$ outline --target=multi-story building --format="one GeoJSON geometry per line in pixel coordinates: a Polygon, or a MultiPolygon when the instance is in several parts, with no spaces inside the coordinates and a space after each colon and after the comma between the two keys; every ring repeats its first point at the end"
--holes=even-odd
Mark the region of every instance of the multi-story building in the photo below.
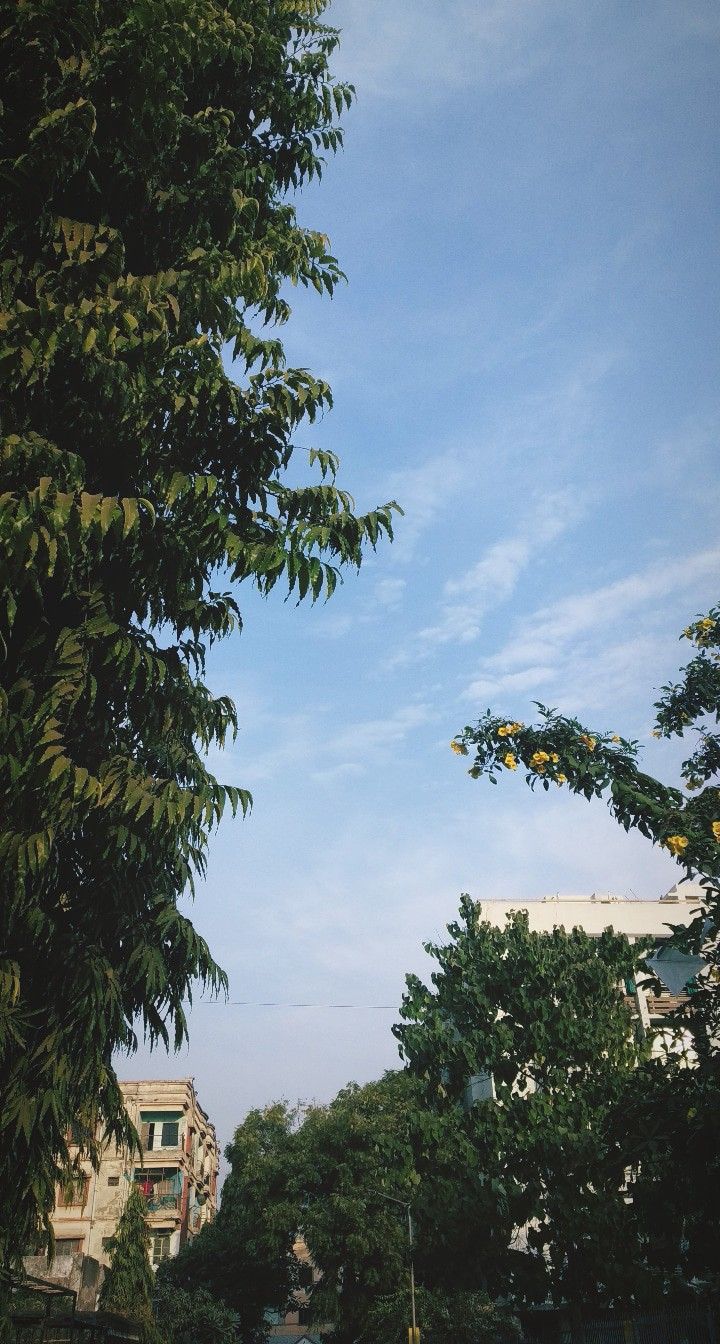
{"type": "Polygon", "coordinates": [[[26,1257],[27,1272],[56,1280],[78,1291],[78,1306],[92,1310],[109,1256],[109,1247],[133,1183],[139,1187],[145,1199],[151,1236],[150,1255],[153,1266],[173,1255],[215,1215],[217,1200],[218,1147],[214,1128],[197,1100],[192,1078],[168,1081],[153,1080],[120,1083],[126,1107],[141,1139],[143,1160],[110,1142],[103,1150],[97,1172],[87,1160],[80,1163],[82,1173],[72,1187],[58,1189],[52,1221],[55,1237],[55,1259],[49,1264],[46,1257],[26,1257]]]}

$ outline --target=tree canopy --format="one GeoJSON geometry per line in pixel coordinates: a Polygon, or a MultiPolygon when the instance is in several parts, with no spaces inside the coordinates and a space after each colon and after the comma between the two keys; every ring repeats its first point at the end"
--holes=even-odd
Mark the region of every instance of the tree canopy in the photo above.
{"type": "MultiPolygon", "coordinates": [[[[522,1337],[521,1325],[508,1308],[490,1302],[485,1294],[476,1292],[450,1291],[420,1287],[417,1291],[417,1317],[422,1322],[421,1339],[430,1344],[445,1344],[452,1340],[459,1344],[518,1344],[522,1337]]],[[[366,1339],[377,1344],[397,1344],[406,1336],[407,1320],[406,1294],[397,1293],[391,1296],[377,1298],[369,1312],[369,1324],[366,1339]]]]}
{"type": "Polygon", "coordinates": [[[632,1196],[646,1261],[664,1292],[687,1290],[688,1283],[717,1292],[720,1257],[717,1228],[720,1169],[715,1138],[720,1094],[720,811],[718,783],[720,753],[720,607],[716,606],[691,620],[680,636],[694,649],[677,682],[663,686],[655,706],[654,738],[694,738],[692,748],[680,767],[680,786],[667,784],[641,769],[639,744],[613,731],[599,730],[539,704],[539,723],[529,725],[488,711],[478,723],[466,726],[451,744],[456,753],[471,757],[469,775],[497,781],[505,772],[524,767],[530,788],[566,787],[589,800],[603,797],[616,820],[627,830],[633,829],[671,853],[688,878],[698,875],[703,891],[688,926],[677,924],[671,938],[681,950],[702,954],[705,966],[665,1027],[691,1039],[690,1059],[671,1054],[661,1060],[648,1060],[630,1077],[618,1126],[633,1177],[632,1196]]]}
{"type": "Polygon", "coordinates": [[[233,1311],[203,1288],[196,1288],[189,1292],[165,1280],[159,1272],[153,1295],[153,1308],[159,1331],[168,1344],[236,1344],[238,1319],[233,1311]]]}
{"type": "Polygon", "coordinates": [[[392,504],[362,515],[335,481],[336,457],[296,446],[296,432],[331,406],[330,388],[306,370],[289,368],[274,330],[288,318],[287,281],[331,294],[342,273],[324,234],[300,225],[289,195],[322,171],[324,156],[342,144],[338,117],[352,100],[352,88],[333,80],[328,66],[338,35],[321,21],[326,0],[13,0],[0,0],[2,63],[0,278],[0,657],[0,934],[0,1072],[3,1082],[0,1128],[0,1261],[19,1253],[53,1205],[56,1179],[68,1170],[68,1127],[91,1157],[99,1118],[118,1141],[132,1141],[111,1061],[113,1050],[135,1048],[137,1027],[153,1041],[179,1042],[186,1032],[183,1003],[195,978],[214,991],[224,986],[224,975],[176,901],[204,868],[208,835],[227,805],[246,811],[250,794],[216,781],[204,754],[236,729],[235,706],[203,683],[206,649],[241,624],[237,585],[247,579],[265,594],[281,579],[298,600],[332,594],[343,566],[359,566],[364,547],[391,533],[392,504]]]}
{"type": "Polygon", "coordinates": [[[297,1236],[299,1211],[293,1186],[295,1111],[280,1101],[261,1110],[252,1110],[237,1129],[225,1152],[231,1168],[223,1188],[222,1202],[216,1218],[173,1259],[164,1262],[159,1271],[159,1281],[192,1294],[203,1288],[237,1313],[237,1330],[244,1344],[258,1344],[267,1337],[266,1310],[286,1310],[296,1283],[296,1263],[292,1248],[297,1236]]]}
{"type": "Polygon", "coordinates": [[[518,1303],[628,1300],[639,1292],[644,1272],[632,1207],[624,1199],[626,1156],[615,1120],[644,1045],[634,1040],[621,986],[634,975],[642,951],[609,929],[596,940],[579,929],[531,932],[526,912],[513,912],[502,930],[483,920],[476,904],[464,896],[460,920],[448,926],[449,942],[425,945],[436,964],[431,988],[409,975],[396,1035],[412,1073],[424,1084],[428,1109],[436,1118],[428,1132],[440,1164],[434,1174],[461,1204],[450,1246],[456,1275],[464,1273],[463,1287],[480,1286],[518,1303]]]}
{"type": "Polygon", "coordinates": [[[331,1325],[338,1344],[386,1338],[410,1322],[408,1204],[412,1208],[414,1265],[421,1326],[440,1340],[452,1326],[513,1339],[513,1320],[487,1305],[498,1297],[518,1307],[546,1301],[613,1304],[647,1301],[665,1281],[657,1258],[649,1257],[655,1195],[635,1205],[626,1198],[626,1170],[639,1160],[638,1134],[642,1133],[634,1082],[647,1042],[635,1038],[622,984],[635,976],[643,951],[609,930],[595,940],[578,930],[535,935],[521,912],[502,931],[479,919],[476,905],[464,897],[460,921],[451,925],[446,946],[426,945],[437,964],[430,989],[410,975],[396,1033],[408,1067],[363,1086],[349,1084],[329,1104],[293,1111],[282,1102],[246,1117],[227,1152],[231,1167],[218,1219],[161,1272],[184,1290],[202,1286],[239,1312],[241,1337],[253,1344],[262,1330],[265,1307],[283,1311],[292,1306],[298,1286],[308,1289],[310,1328],[331,1325]],[[301,1237],[317,1273],[312,1285],[302,1285],[291,1247],[301,1237]]]}

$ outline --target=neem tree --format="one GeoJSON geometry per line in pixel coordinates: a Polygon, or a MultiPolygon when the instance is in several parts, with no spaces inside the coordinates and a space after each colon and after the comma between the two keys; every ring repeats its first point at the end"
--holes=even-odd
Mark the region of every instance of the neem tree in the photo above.
{"type": "Polygon", "coordinates": [[[703,952],[711,970],[698,981],[696,990],[683,1012],[686,1023],[695,1033],[701,1055],[718,1050],[720,1022],[720,792],[717,786],[720,758],[720,606],[689,624],[682,634],[697,649],[677,684],[666,686],[655,706],[657,712],[653,735],[658,738],[682,737],[690,730],[698,735],[697,745],[680,769],[685,790],[665,784],[638,768],[639,745],[614,733],[591,730],[575,720],[539,705],[540,723],[530,726],[489,712],[475,725],[465,727],[450,745],[457,754],[474,757],[468,773],[475,779],[487,775],[494,784],[504,771],[525,767],[529,787],[564,786],[588,799],[604,798],[613,816],[627,830],[634,829],[672,853],[688,874],[699,873],[706,891],[703,906],[689,927],[676,935],[684,947],[703,952]]]}
{"type": "Polygon", "coordinates": [[[67,1127],[92,1156],[98,1118],[119,1141],[131,1140],[111,1061],[114,1049],[134,1049],[137,1022],[152,1041],[184,1038],[183,1002],[195,977],[217,990],[225,977],[176,901],[204,868],[207,835],[226,805],[247,810],[249,794],[220,785],[207,769],[204,752],[235,729],[232,701],[212,695],[202,679],[206,648],[241,623],[233,581],[251,580],[265,594],[282,577],[299,599],[332,593],[342,565],[359,566],[364,546],[391,532],[391,506],[357,517],[351,498],[335,485],[336,458],[295,448],[294,431],[331,405],[329,386],[302,369],[289,369],[270,327],[288,318],[287,281],[331,293],[341,274],[324,235],[300,226],[287,194],[322,171],[323,154],[342,143],[337,117],[352,99],[350,87],[332,82],[328,65],[338,34],[321,23],[323,0],[0,0],[2,63],[0,278],[0,550],[1,721],[0,736],[0,1152],[0,1262],[17,1255],[53,1206],[56,1180],[68,1165],[67,1127]]]}

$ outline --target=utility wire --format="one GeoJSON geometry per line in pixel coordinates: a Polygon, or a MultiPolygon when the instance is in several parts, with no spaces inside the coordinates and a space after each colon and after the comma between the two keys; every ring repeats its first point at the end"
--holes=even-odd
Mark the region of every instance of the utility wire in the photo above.
{"type": "Polygon", "coordinates": [[[217,999],[199,999],[198,1003],[218,1005],[225,1007],[234,1006],[269,1008],[300,1009],[355,1010],[382,1010],[399,1011],[399,1005],[395,1004],[322,1003],[306,1002],[264,1001],[224,1001],[217,999]]]}

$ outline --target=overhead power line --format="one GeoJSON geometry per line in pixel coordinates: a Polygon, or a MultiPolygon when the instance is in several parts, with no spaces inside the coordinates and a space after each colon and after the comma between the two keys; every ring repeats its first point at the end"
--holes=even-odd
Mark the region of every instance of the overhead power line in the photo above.
{"type": "Polygon", "coordinates": [[[199,999],[198,1003],[209,1004],[226,1007],[237,1006],[264,1008],[304,1009],[349,1010],[380,1010],[399,1011],[399,1005],[395,1004],[324,1003],[310,1002],[260,1001],[225,1001],[217,999],[199,999]]]}

